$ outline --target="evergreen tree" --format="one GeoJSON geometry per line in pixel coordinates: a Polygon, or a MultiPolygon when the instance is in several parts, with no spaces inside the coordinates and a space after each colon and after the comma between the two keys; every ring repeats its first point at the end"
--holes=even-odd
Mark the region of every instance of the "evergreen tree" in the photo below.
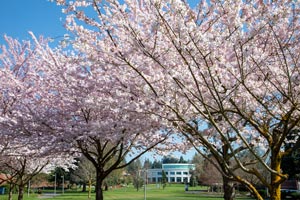
{"type": "Polygon", "coordinates": [[[127,171],[131,176],[132,174],[132,176],[136,174],[136,172],[142,169],[142,165],[140,159],[138,159],[134,161],[129,165],[127,167],[127,171]]]}
{"type": "Polygon", "coordinates": [[[133,183],[134,189],[135,187],[138,192],[139,190],[143,185],[144,183],[144,180],[140,173],[140,171],[137,171],[135,176],[133,178],[133,183]]]}
{"type": "Polygon", "coordinates": [[[178,162],[181,163],[187,163],[189,162],[182,157],[184,156],[180,156],[180,158],[178,162]]]}
{"type": "Polygon", "coordinates": [[[164,170],[162,170],[162,182],[163,188],[164,190],[166,186],[168,181],[167,178],[166,174],[164,170]]]}
{"type": "Polygon", "coordinates": [[[192,173],[191,178],[190,176],[190,180],[189,184],[188,182],[189,186],[194,187],[198,186],[197,185],[197,180],[196,176],[192,173]]]}
{"type": "Polygon", "coordinates": [[[162,162],[163,164],[174,163],[179,163],[179,159],[171,155],[169,156],[165,156],[162,158],[162,162]]]}
{"type": "Polygon", "coordinates": [[[152,165],[151,168],[153,169],[162,168],[162,162],[160,161],[155,160],[152,165]]]}
{"type": "Polygon", "coordinates": [[[289,179],[299,179],[300,177],[300,145],[299,130],[295,130],[289,137],[288,140],[291,141],[297,141],[296,143],[294,142],[288,142],[285,144],[285,148],[286,152],[291,152],[283,157],[282,164],[282,168],[283,172],[289,175],[289,179]]]}
{"type": "Polygon", "coordinates": [[[146,169],[151,169],[152,163],[149,159],[146,159],[144,162],[143,168],[146,169]]]}

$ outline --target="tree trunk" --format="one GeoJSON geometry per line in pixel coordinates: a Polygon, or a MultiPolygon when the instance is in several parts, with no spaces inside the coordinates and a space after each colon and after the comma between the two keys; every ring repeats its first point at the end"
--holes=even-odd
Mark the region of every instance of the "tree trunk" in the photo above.
{"type": "Polygon", "coordinates": [[[10,184],[9,186],[8,199],[8,200],[12,200],[13,191],[14,187],[13,184],[10,184]]]}
{"type": "Polygon", "coordinates": [[[24,189],[24,185],[19,185],[18,189],[19,187],[18,194],[18,200],[23,200],[24,189]]]}
{"type": "Polygon", "coordinates": [[[103,197],[103,192],[102,187],[103,179],[99,171],[98,170],[97,168],[96,181],[96,189],[95,187],[96,193],[96,200],[101,200],[105,199],[103,197]]]}
{"type": "Polygon", "coordinates": [[[12,200],[12,190],[10,190],[8,194],[8,200],[12,200]]]}
{"type": "Polygon", "coordinates": [[[12,191],[13,189],[11,185],[9,188],[8,196],[8,200],[12,200],[12,191]]]}
{"type": "Polygon", "coordinates": [[[82,192],[86,192],[86,183],[83,183],[82,187],[83,185],[82,189],[82,192]]]}
{"type": "Polygon", "coordinates": [[[233,182],[228,179],[227,177],[223,176],[223,188],[224,194],[223,196],[224,200],[234,200],[235,196],[235,190],[233,182]]]}
{"type": "Polygon", "coordinates": [[[89,179],[88,190],[88,199],[91,199],[91,191],[92,183],[91,179],[89,179]]]}
{"type": "MultiPolygon", "coordinates": [[[[234,184],[233,183],[230,179],[223,175],[222,177],[223,185],[223,190],[224,194],[223,196],[224,200],[234,200],[235,196],[234,184]]],[[[229,151],[230,149],[228,144],[224,140],[224,144],[222,148],[223,152],[223,158],[227,165],[230,166],[230,160],[231,156],[229,155],[229,151]]],[[[230,174],[228,170],[227,170],[225,166],[221,167],[226,170],[224,170],[225,174],[231,175],[230,174]]]]}
{"type": "Polygon", "coordinates": [[[281,186],[279,185],[272,185],[272,187],[270,193],[270,200],[281,200],[281,186]]]}
{"type": "MultiPolygon", "coordinates": [[[[270,194],[270,200],[280,200],[281,198],[281,187],[282,177],[281,177],[276,174],[272,173],[271,175],[270,194]]],[[[280,173],[281,169],[281,156],[279,152],[276,156],[275,152],[271,157],[271,168],[275,170],[276,172],[280,173]]]]}

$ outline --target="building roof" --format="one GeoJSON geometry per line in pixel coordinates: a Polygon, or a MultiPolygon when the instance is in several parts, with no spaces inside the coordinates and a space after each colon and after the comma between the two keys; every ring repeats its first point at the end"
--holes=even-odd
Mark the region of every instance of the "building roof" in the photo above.
{"type": "Polygon", "coordinates": [[[194,164],[182,163],[169,163],[167,164],[162,164],[162,169],[179,169],[188,170],[195,169],[195,165],[194,164]]]}
{"type": "Polygon", "coordinates": [[[6,184],[6,181],[10,179],[12,177],[8,174],[6,174],[0,173],[0,186],[6,184]]]}

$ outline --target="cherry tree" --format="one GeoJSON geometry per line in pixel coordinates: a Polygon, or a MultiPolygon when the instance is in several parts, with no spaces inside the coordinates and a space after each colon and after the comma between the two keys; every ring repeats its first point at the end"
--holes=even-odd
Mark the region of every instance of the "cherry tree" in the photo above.
{"type": "Polygon", "coordinates": [[[118,78],[124,86],[130,87],[131,83],[140,83],[137,95],[145,102],[150,101],[149,106],[161,106],[152,112],[166,120],[164,122],[179,130],[190,141],[198,141],[193,145],[201,144],[216,157],[219,168],[228,178],[245,184],[258,199],[263,199],[250,182],[236,175],[228,163],[222,162],[222,158],[216,151],[225,147],[240,168],[246,172],[255,175],[269,190],[271,200],[280,199],[280,184],[287,179],[287,174],[282,174],[280,165],[282,156],[290,152],[282,148],[291,132],[299,126],[299,46],[299,1],[236,1],[232,0],[220,1],[200,1],[194,10],[185,2],[180,0],[118,1],[114,0],[102,1],[97,0],[87,1],[79,0],[75,1],[57,0],[58,4],[65,6],[64,12],[68,14],[66,20],[66,28],[74,34],[73,46],[91,62],[113,67],[107,69],[108,74],[113,75],[120,71],[118,78]],[[250,168],[239,160],[235,153],[238,147],[253,154],[255,158],[271,175],[271,179],[267,180],[254,168],[250,168]],[[202,127],[208,127],[205,132],[202,127]],[[95,12],[90,12],[92,7],[95,12]],[[264,159],[263,154],[269,159],[264,159]]]}
{"type": "MultiPolygon", "coordinates": [[[[0,57],[0,78],[1,82],[0,103],[0,118],[1,150],[0,157],[1,161],[0,170],[8,174],[8,181],[11,186],[18,186],[18,200],[23,199],[24,188],[33,177],[41,171],[48,172],[56,166],[60,166],[71,167],[73,157],[67,154],[68,145],[62,143],[54,137],[60,132],[55,132],[49,125],[52,119],[49,118],[51,113],[56,113],[56,111],[49,108],[40,93],[41,89],[39,84],[42,79],[42,75],[39,66],[36,65],[37,53],[37,47],[29,41],[20,42],[12,38],[5,36],[7,44],[2,46],[0,57]]],[[[41,39],[39,44],[41,45],[45,42],[41,39]]]]}
{"type": "Polygon", "coordinates": [[[44,112],[49,119],[43,122],[52,132],[51,134],[55,136],[55,141],[60,141],[64,144],[69,144],[70,151],[82,154],[92,163],[96,170],[96,199],[99,200],[103,199],[103,190],[102,192],[103,181],[115,170],[123,168],[147,152],[155,147],[159,150],[162,146],[167,145],[172,143],[172,139],[168,139],[169,132],[168,127],[161,125],[162,118],[156,115],[149,115],[159,108],[158,106],[151,106],[145,98],[141,98],[145,93],[139,89],[141,81],[136,82],[132,81],[127,85],[132,75],[126,70],[120,70],[116,68],[114,64],[106,63],[104,58],[100,55],[89,55],[77,48],[75,42],[72,50],[61,47],[52,50],[49,46],[38,45],[40,42],[33,36],[34,41],[38,47],[35,65],[41,66],[40,76],[42,81],[38,82],[43,89],[39,94],[42,100],[46,101],[47,109],[51,110],[51,113],[44,112]]]}
{"type": "MultiPolygon", "coordinates": [[[[143,92],[138,90],[140,82],[131,82],[131,85],[124,84],[125,80],[119,78],[128,75],[127,71],[120,71],[116,68],[114,76],[110,73],[115,64],[108,65],[100,59],[95,62],[83,52],[77,51],[75,44],[73,52],[59,48],[51,49],[43,38],[38,39],[31,33],[33,45],[28,41],[21,44],[16,40],[7,37],[8,47],[3,46],[1,57],[1,82],[3,86],[1,102],[1,128],[6,126],[0,134],[4,137],[19,138],[14,141],[15,145],[5,143],[2,147],[9,147],[6,152],[14,159],[21,155],[21,169],[23,169],[23,163],[27,163],[29,156],[35,156],[44,158],[48,155],[53,155],[57,158],[69,157],[71,159],[62,159],[57,164],[69,163],[75,153],[83,154],[94,166],[96,170],[96,199],[103,199],[102,186],[104,179],[115,170],[123,168],[162,142],[167,142],[169,132],[167,127],[163,128],[160,124],[161,118],[147,114],[158,108],[149,106],[149,102],[142,100],[143,92]],[[125,158],[130,161],[124,163],[125,158]],[[10,153],[12,149],[17,150],[10,153]]],[[[53,166],[55,159],[46,159],[53,166]]],[[[33,172],[42,170],[46,166],[42,166],[33,172]]],[[[19,186],[24,186],[25,182],[23,178],[19,186]]],[[[126,80],[132,78],[130,73],[126,80]]]]}
{"type": "Polygon", "coordinates": [[[60,157],[56,155],[47,156],[43,155],[37,150],[33,151],[29,148],[30,144],[26,144],[23,148],[20,148],[11,146],[14,151],[8,151],[1,155],[1,161],[0,170],[7,175],[2,181],[7,182],[10,186],[9,191],[9,195],[8,199],[12,199],[12,191],[15,186],[18,190],[18,200],[22,200],[24,192],[25,187],[29,184],[33,177],[42,172],[44,173],[48,173],[57,166],[64,166],[65,168],[72,167],[72,160],[66,159],[64,157],[60,157]],[[65,165],[61,164],[63,159],[65,160],[65,165]],[[15,148],[19,148],[17,152],[15,148]]]}

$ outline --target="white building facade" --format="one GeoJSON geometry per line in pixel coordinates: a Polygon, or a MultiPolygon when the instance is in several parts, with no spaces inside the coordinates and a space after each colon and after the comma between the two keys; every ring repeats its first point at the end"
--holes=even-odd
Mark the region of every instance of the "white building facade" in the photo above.
{"type": "Polygon", "coordinates": [[[147,170],[147,174],[148,182],[151,183],[159,183],[162,181],[162,177],[163,171],[165,172],[167,179],[168,182],[171,183],[186,183],[190,182],[190,179],[191,175],[190,171],[195,169],[195,168],[194,164],[178,163],[173,163],[169,164],[162,164],[162,168],[160,169],[149,169],[147,170]]]}

